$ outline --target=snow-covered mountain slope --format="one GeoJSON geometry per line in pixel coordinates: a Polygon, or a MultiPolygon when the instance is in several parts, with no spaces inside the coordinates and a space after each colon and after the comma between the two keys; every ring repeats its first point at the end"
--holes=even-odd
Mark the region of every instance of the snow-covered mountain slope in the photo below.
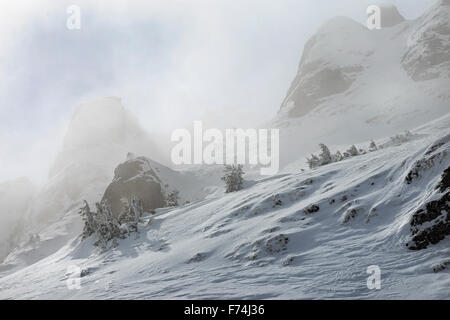
{"type": "MultiPolygon", "coordinates": [[[[13,263],[6,263],[9,268],[15,268],[32,263],[61,248],[69,238],[78,235],[81,229],[81,222],[77,219],[73,219],[82,201],[86,200],[92,205],[101,199],[107,186],[111,183],[114,175],[114,170],[118,164],[124,161],[128,152],[132,152],[158,159],[158,153],[148,134],[141,128],[137,120],[131,113],[122,106],[120,98],[108,97],[79,105],[75,110],[66,133],[63,146],[56,158],[50,171],[48,181],[42,186],[33,191],[32,200],[16,199],[7,193],[3,193],[5,201],[0,197],[0,202],[2,217],[12,214],[18,219],[13,234],[4,232],[0,242],[4,247],[4,253],[0,255],[1,260],[13,249],[9,257],[14,256],[13,263]],[[29,240],[38,234],[46,234],[42,241],[47,249],[40,252],[32,249],[39,244],[29,240]],[[55,222],[61,224],[56,233],[47,232],[55,222]],[[21,207],[18,210],[11,210],[5,205],[21,207]],[[64,219],[72,223],[60,223],[64,219]]],[[[4,226],[8,225],[11,231],[14,227],[5,220],[4,226]]],[[[27,193],[27,188],[22,184],[23,193],[27,193]]],[[[12,193],[14,188],[7,187],[12,193]]]]}
{"type": "Polygon", "coordinates": [[[450,236],[419,250],[411,250],[409,245],[417,233],[415,229],[419,222],[422,231],[437,226],[448,217],[448,210],[417,220],[417,213],[429,203],[449,192],[444,172],[450,165],[450,114],[412,131],[414,139],[400,145],[395,145],[301,173],[278,175],[256,181],[248,181],[245,190],[197,201],[175,208],[158,209],[154,215],[147,215],[139,233],[121,241],[115,249],[102,253],[92,246],[93,238],[82,242],[79,237],[71,239],[63,248],[36,263],[14,272],[4,273],[0,281],[0,298],[69,298],[73,299],[136,298],[156,299],[161,298],[366,298],[429,298],[450,299],[450,270],[445,268],[450,258],[450,236]],[[381,290],[368,290],[367,285],[367,266],[377,265],[381,270],[381,290]],[[66,284],[73,278],[69,266],[81,267],[81,288],[69,290],[66,284]]]}
{"type": "MultiPolygon", "coordinates": [[[[73,166],[66,167],[61,174],[75,180],[50,180],[51,190],[43,189],[26,202],[21,198],[14,198],[10,189],[12,183],[4,184],[9,190],[3,194],[4,198],[2,202],[3,215],[7,218],[6,214],[15,215],[9,219],[5,219],[5,227],[8,232],[3,232],[4,253],[1,260],[0,273],[9,273],[34,263],[54,253],[64,246],[70,240],[79,235],[82,229],[82,222],[79,215],[79,210],[84,199],[93,207],[95,203],[106,199],[117,216],[123,208],[123,201],[130,201],[133,197],[137,197],[148,205],[151,209],[164,206],[164,200],[167,194],[175,190],[179,191],[178,202],[181,204],[207,198],[219,194],[222,190],[222,182],[220,178],[222,171],[222,166],[217,166],[180,171],[174,170],[148,158],[129,155],[126,161],[118,161],[119,165],[115,169],[111,178],[107,180],[109,173],[104,169],[109,167],[108,158],[104,159],[105,167],[101,166],[101,159],[94,167],[92,163],[74,163],[85,170],[72,172],[73,166]],[[41,207],[32,207],[44,203],[55,213],[50,218],[40,214],[41,207]],[[74,189],[79,186],[79,192],[72,198],[65,191],[74,189]],[[106,174],[102,179],[98,179],[97,167],[106,174]],[[13,205],[14,211],[6,210],[13,205]]],[[[21,191],[25,195],[26,189],[20,183],[21,191]]],[[[42,214],[49,214],[45,210],[42,214]]]]}
{"type": "Polygon", "coordinates": [[[26,178],[20,178],[0,183],[0,262],[15,245],[17,234],[20,234],[20,230],[23,229],[22,219],[29,208],[37,188],[26,178]]]}
{"type": "Polygon", "coordinates": [[[378,138],[418,126],[446,114],[449,110],[450,100],[449,88],[450,84],[450,18],[450,2],[439,0],[422,17],[413,21],[403,20],[397,16],[395,7],[384,8],[381,17],[389,16],[398,17],[379,30],[370,30],[365,26],[345,17],[337,17],[325,23],[305,45],[297,73],[287,93],[276,118],[266,126],[281,128],[281,164],[285,165],[302,155],[312,152],[318,143],[337,144],[343,142],[356,143],[378,138]]]}

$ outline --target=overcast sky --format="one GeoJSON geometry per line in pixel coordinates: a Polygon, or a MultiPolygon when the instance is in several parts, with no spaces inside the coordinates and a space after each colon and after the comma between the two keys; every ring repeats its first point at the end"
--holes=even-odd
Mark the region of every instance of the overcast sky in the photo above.
{"type": "MultiPolygon", "coordinates": [[[[65,128],[76,105],[89,100],[111,95],[123,97],[123,104],[138,116],[142,125],[150,132],[168,131],[188,124],[197,119],[208,119],[220,125],[249,127],[274,116],[296,72],[304,43],[326,19],[338,15],[349,16],[360,22],[366,21],[366,7],[374,2],[362,0],[214,0],[83,1],[10,1],[0,0],[0,181],[20,176],[28,176],[41,183],[62,141],[65,128]],[[66,29],[67,7],[76,3],[81,9],[81,30],[66,29]]],[[[407,19],[415,19],[430,6],[431,0],[399,0],[386,2],[395,4],[407,19]]]]}

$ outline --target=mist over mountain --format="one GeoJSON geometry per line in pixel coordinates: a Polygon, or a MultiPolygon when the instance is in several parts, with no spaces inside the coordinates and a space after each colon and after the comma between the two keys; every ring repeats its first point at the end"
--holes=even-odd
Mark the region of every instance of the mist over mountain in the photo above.
{"type": "Polygon", "coordinates": [[[106,97],[78,105],[72,115],[60,149],[43,184],[35,187],[26,177],[0,183],[0,299],[7,299],[110,299],[136,298],[143,299],[239,299],[390,298],[449,299],[450,190],[450,0],[440,0],[417,20],[406,20],[393,5],[381,5],[382,29],[372,30],[350,18],[339,16],[325,22],[305,45],[297,71],[277,114],[267,115],[267,128],[280,128],[280,160],[283,171],[272,176],[260,176],[256,167],[245,166],[241,189],[226,193],[223,165],[174,166],[169,159],[172,144],[168,137],[151,135],[141,127],[146,120],[136,118],[118,97],[106,97]],[[383,290],[367,290],[366,271],[369,265],[381,266],[383,290]],[[66,281],[72,277],[67,268],[75,265],[80,268],[81,290],[69,290],[66,281]],[[318,152],[318,143],[324,143],[315,166],[307,167],[305,156],[318,152]]]}

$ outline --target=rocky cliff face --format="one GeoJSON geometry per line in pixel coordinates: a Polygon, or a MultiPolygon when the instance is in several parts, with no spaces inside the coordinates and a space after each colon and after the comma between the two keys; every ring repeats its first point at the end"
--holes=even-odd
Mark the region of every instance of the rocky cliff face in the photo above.
{"type": "Polygon", "coordinates": [[[413,30],[407,40],[407,49],[402,58],[402,66],[411,78],[417,81],[421,81],[443,77],[450,77],[450,0],[441,0],[431,10],[417,21],[413,30]]]}
{"type": "MultiPolygon", "coordinates": [[[[394,6],[380,6],[382,30],[370,30],[363,25],[348,18],[340,17],[332,19],[323,25],[313,37],[306,43],[299,66],[297,74],[292,83],[281,106],[279,114],[293,118],[300,117],[319,107],[324,106],[337,96],[346,95],[350,100],[352,92],[359,88],[357,83],[381,70],[385,72],[384,80],[388,82],[396,78],[396,69],[401,67],[408,76],[409,80],[418,81],[438,78],[442,79],[449,78],[450,72],[450,5],[448,0],[441,0],[417,21],[406,21],[394,6]],[[390,67],[391,63],[395,64],[395,68],[385,69],[382,64],[390,67]]],[[[371,85],[368,81],[364,82],[365,87],[371,85]]],[[[375,86],[371,90],[377,90],[375,86]]]]}
{"type": "Polygon", "coordinates": [[[289,117],[300,117],[317,107],[325,98],[348,90],[354,81],[364,68],[363,63],[366,57],[370,55],[374,50],[371,44],[367,41],[365,28],[357,22],[345,17],[337,17],[324,24],[314,36],[306,43],[296,76],[293,81],[282,104],[281,109],[288,109],[289,117]]]}

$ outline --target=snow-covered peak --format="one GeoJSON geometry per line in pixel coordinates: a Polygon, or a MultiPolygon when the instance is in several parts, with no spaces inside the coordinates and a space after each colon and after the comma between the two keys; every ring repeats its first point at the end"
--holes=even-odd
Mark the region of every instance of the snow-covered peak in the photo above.
{"type": "Polygon", "coordinates": [[[335,17],[322,25],[317,32],[305,45],[297,74],[292,83],[281,106],[280,115],[286,115],[290,117],[299,117],[306,114],[320,104],[323,98],[346,91],[360,72],[364,62],[375,50],[374,45],[367,28],[352,19],[344,17],[335,17]]]}
{"type": "Polygon", "coordinates": [[[449,88],[450,82],[450,6],[448,1],[440,1],[429,9],[423,16],[414,21],[404,20],[394,6],[380,6],[382,25],[384,16],[385,24],[381,29],[370,30],[365,26],[348,18],[336,17],[323,24],[316,33],[305,45],[297,72],[288,90],[277,115],[270,125],[280,128],[280,164],[283,166],[314,151],[318,143],[335,144],[344,143],[350,144],[394,134],[409,129],[448,113],[450,100],[449,88]]]}

